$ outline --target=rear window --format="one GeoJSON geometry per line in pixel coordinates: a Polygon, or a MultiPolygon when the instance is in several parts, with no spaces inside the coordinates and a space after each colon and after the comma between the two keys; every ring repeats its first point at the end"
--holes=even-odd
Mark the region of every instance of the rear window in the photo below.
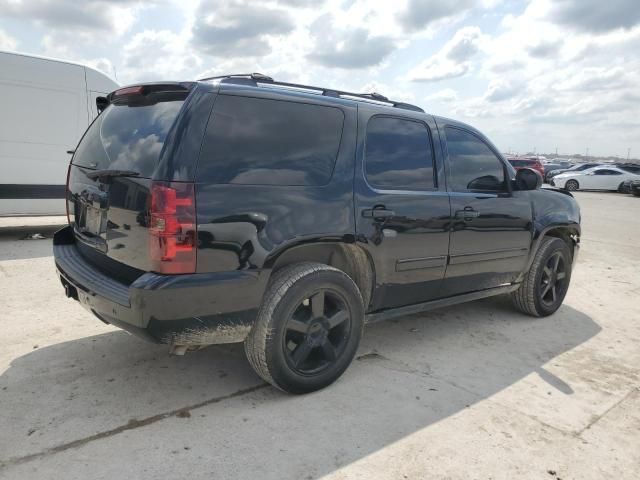
{"type": "Polygon", "coordinates": [[[131,170],[139,173],[141,177],[151,177],[158,163],[163,146],[168,133],[175,120],[184,100],[172,100],[143,106],[123,105],[111,105],[94,121],[81,141],[73,158],[73,164],[98,170],[106,169],[131,170]]]}
{"type": "Polygon", "coordinates": [[[198,182],[225,184],[298,185],[325,185],[330,181],[341,141],[344,116],[341,110],[336,108],[294,102],[225,95],[219,95],[216,100],[198,164],[198,182]]]}

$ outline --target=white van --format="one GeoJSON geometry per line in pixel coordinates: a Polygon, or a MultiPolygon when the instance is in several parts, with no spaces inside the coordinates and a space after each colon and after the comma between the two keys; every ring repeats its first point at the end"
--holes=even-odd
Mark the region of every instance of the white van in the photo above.
{"type": "Polygon", "coordinates": [[[71,151],[75,148],[81,136],[97,114],[96,99],[118,88],[118,84],[105,75],[84,65],[36,56],[0,51],[0,216],[64,214],[66,209],[64,200],[66,176],[71,151]]]}

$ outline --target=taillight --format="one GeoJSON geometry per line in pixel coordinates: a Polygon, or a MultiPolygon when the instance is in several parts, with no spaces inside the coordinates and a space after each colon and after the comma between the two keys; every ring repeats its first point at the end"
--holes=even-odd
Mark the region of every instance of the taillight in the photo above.
{"type": "Polygon", "coordinates": [[[169,274],[194,273],[196,268],[197,235],[195,205],[195,187],[193,183],[173,182],[153,182],[151,196],[150,223],[150,256],[153,271],[169,274]]]}
{"type": "Polygon", "coordinates": [[[67,171],[65,191],[65,199],[66,213],[68,224],[71,225],[71,221],[69,209],[70,198],[69,189],[70,174],[72,166],[70,162],[67,171]]]}

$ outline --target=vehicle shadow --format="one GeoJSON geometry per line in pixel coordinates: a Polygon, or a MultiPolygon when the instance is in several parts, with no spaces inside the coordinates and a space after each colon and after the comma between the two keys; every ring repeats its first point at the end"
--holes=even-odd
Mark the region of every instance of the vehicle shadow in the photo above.
{"type": "MultiPolygon", "coordinates": [[[[601,328],[588,316],[566,305],[553,316],[536,320],[514,312],[504,298],[496,298],[368,326],[357,359],[340,381],[325,390],[304,396],[288,396],[264,384],[249,368],[241,344],[212,347],[180,357],[169,357],[164,346],[150,345],[119,331],[79,339],[42,348],[15,359],[0,378],[0,462],[20,463],[23,458],[108,431],[113,431],[109,457],[126,456],[129,448],[116,440],[122,426],[129,425],[141,435],[153,422],[155,434],[142,437],[150,449],[171,450],[183,442],[189,455],[203,456],[222,478],[317,478],[360,459],[491,396],[533,373],[538,375],[559,395],[573,395],[572,385],[543,368],[546,363],[595,336],[601,328]],[[176,419],[164,428],[158,428],[169,417],[176,419]],[[197,406],[218,403],[214,410],[197,406]]],[[[159,473],[180,472],[179,460],[174,467],[167,456],[159,473]]],[[[129,473],[150,472],[151,464],[127,466],[129,473]]],[[[104,434],[99,442],[86,442],[94,448],[112,434],[104,434]]]]}

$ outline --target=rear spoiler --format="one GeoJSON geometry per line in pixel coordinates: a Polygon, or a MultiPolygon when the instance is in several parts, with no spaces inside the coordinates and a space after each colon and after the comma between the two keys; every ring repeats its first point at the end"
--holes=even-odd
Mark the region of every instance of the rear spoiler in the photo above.
{"type": "Polygon", "coordinates": [[[133,85],[121,88],[110,93],[105,97],[96,97],[96,106],[99,114],[103,111],[111,104],[117,104],[133,106],[143,106],[152,105],[160,101],[166,101],[184,99],[188,94],[195,84],[195,82],[168,82],[164,83],[153,83],[133,85]]]}

